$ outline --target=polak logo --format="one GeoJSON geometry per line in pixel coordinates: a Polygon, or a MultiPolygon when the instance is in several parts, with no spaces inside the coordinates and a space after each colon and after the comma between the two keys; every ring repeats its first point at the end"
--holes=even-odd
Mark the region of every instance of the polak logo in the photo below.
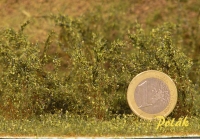
{"type": "Polygon", "coordinates": [[[156,130],[157,130],[162,127],[185,127],[189,126],[189,123],[187,115],[186,117],[179,118],[176,122],[175,119],[176,118],[174,118],[170,120],[165,120],[164,116],[158,116],[155,118],[159,120],[157,125],[156,130]]]}

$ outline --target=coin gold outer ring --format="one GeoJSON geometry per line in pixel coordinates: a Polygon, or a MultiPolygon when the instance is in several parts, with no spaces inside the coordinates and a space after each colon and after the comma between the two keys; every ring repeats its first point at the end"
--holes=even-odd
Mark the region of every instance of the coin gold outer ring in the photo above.
{"type": "Polygon", "coordinates": [[[135,76],[130,83],[128,88],[127,95],[127,100],[129,105],[131,109],[135,114],[141,118],[149,120],[153,120],[154,119],[158,116],[163,116],[165,117],[169,115],[173,110],[176,105],[177,101],[178,94],[177,93],[177,89],[175,84],[171,78],[166,74],[162,72],[154,70],[147,70],[149,71],[145,71],[135,76]],[[156,78],[161,80],[168,86],[170,93],[170,99],[168,104],[166,108],[160,112],[155,114],[150,114],[145,112],[138,108],[137,104],[136,104],[134,96],[135,90],[139,83],[148,78],[156,78]]]}

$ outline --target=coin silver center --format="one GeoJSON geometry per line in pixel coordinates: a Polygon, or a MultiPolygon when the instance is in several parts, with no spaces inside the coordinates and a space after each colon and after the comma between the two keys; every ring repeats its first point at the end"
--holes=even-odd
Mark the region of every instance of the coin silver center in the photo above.
{"type": "Polygon", "coordinates": [[[137,104],[138,108],[145,112],[150,114],[154,114],[158,113],[162,111],[168,106],[170,99],[170,92],[168,87],[162,80],[155,78],[147,78],[139,83],[136,88],[135,91],[134,95],[136,104],[137,104]]]}

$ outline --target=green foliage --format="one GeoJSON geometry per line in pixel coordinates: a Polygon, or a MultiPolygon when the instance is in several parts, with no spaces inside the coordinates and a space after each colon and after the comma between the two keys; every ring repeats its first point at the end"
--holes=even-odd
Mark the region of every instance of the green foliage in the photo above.
{"type": "MultiPolygon", "coordinates": [[[[56,68],[59,66],[59,59],[48,57],[46,53],[48,45],[49,37],[45,45],[45,49],[41,55],[40,50],[38,44],[34,44],[29,42],[26,38],[27,37],[23,34],[23,30],[27,23],[25,23],[17,33],[11,29],[5,30],[0,33],[0,61],[1,71],[0,86],[1,90],[0,94],[1,96],[0,101],[1,105],[1,114],[8,118],[26,118],[32,116],[41,114],[45,111],[48,111],[48,106],[52,103],[51,99],[56,98],[60,99],[59,95],[63,95],[65,92],[62,81],[62,79],[58,77],[56,68]],[[55,66],[55,70],[52,72],[48,72],[44,68],[48,61],[52,62],[55,66]]],[[[52,105],[50,109],[55,109],[52,105]]]]}
{"type": "MultiPolygon", "coordinates": [[[[165,127],[163,126],[156,130],[157,125],[159,121],[148,121],[137,118],[133,115],[123,115],[122,118],[118,116],[109,120],[110,121],[105,121],[97,120],[93,118],[89,118],[86,120],[82,117],[78,116],[74,116],[67,113],[61,118],[59,114],[48,114],[44,115],[39,118],[26,119],[20,120],[6,120],[4,117],[0,117],[0,131],[1,131],[0,135],[2,136],[23,137],[21,136],[48,137],[70,137],[100,137],[128,137],[132,136],[136,137],[147,136],[178,136],[197,135],[199,134],[200,126],[200,121],[197,117],[192,117],[188,118],[189,126],[185,127],[184,126],[176,127],[177,126],[170,127],[172,126],[165,127]]],[[[165,120],[171,120],[169,117],[165,120]]]]}
{"type": "Polygon", "coordinates": [[[134,33],[129,33],[130,40],[126,41],[119,40],[111,42],[107,41],[106,42],[107,36],[103,37],[99,34],[95,34],[95,28],[92,28],[82,19],[77,20],[62,16],[54,17],[61,28],[60,36],[61,40],[61,45],[69,57],[68,67],[69,73],[67,77],[68,79],[67,85],[71,91],[70,95],[75,94],[70,100],[74,101],[73,107],[71,110],[85,115],[94,116],[98,118],[105,118],[107,115],[121,113],[119,114],[130,112],[129,108],[127,108],[125,93],[126,93],[127,86],[132,78],[137,74],[143,71],[152,69],[162,71],[168,74],[173,79],[177,86],[179,96],[177,105],[173,114],[173,116],[179,117],[181,115],[185,115],[192,114],[192,110],[188,110],[193,106],[194,100],[194,94],[197,94],[197,90],[190,79],[189,74],[192,70],[192,60],[184,54],[180,48],[175,46],[173,39],[178,26],[168,23],[154,29],[148,34],[143,31],[139,24],[135,23],[134,26],[134,33]],[[91,109],[88,111],[88,106],[91,109]]]}
{"type": "Polygon", "coordinates": [[[129,63],[131,60],[131,56],[126,55],[126,47],[122,41],[116,41],[109,43],[101,36],[94,33],[93,34],[93,30],[89,30],[89,27],[82,22],[76,20],[70,19],[67,17],[61,16],[56,18],[57,23],[61,26],[61,31],[60,35],[61,41],[61,46],[64,52],[65,51],[69,58],[69,64],[67,68],[68,72],[66,85],[68,89],[66,90],[70,91],[70,98],[68,103],[71,102],[69,111],[75,112],[81,114],[81,115],[94,116],[101,119],[107,117],[111,113],[117,113],[120,111],[130,111],[126,103],[126,89],[129,81],[131,77],[129,73],[129,63]]]}
{"type": "MultiPolygon", "coordinates": [[[[156,11],[153,16],[147,19],[148,29],[142,28],[140,24],[129,19],[125,13],[129,6],[129,2],[123,5],[123,0],[107,9],[98,6],[94,12],[90,11],[79,17],[74,18],[62,15],[54,16],[50,16],[50,20],[54,20],[56,25],[55,30],[61,29],[59,33],[55,32],[50,32],[45,43],[33,43],[28,40],[24,32],[29,22],[24,23],[19,31],[8,29],[0,31],[0,134],[13,135],[48,136],[124,136],[159,135],[174,134],[178,133],[183,134],[191,134],[199,132],[200,79],[199,34],[199,16],[195,22],[189,22],[185,25],[185,21],[182,17],[177,23],[165,23],[161,25],[156,25],[155,22],[164,20],[164,17],[160,11],[156,11]],[[189,122],[191,124],[187,127],[167,127],[155,130],[157,122],[142,120],[132,113],[127,103],[126,97],[127,87],[134,76],[146,70],[156,70],[161,71],[169,75],[176,84],[178,92],[178,102],[173,112],[167,119],[176,118],[189,115],[189,122]]],[[[182,0],[181,3],[187,3],[187,0],[182,0]]]]}
{"type": "Polygon", "coordinates": [[[127,87],[131,79],[137,74],[143,71],[152,69],[162,71],[169,75],[173,79],[177,86],[179,96],[177,105],[172,115],[176,117],[183,115],[193,114],[192,108],[194,101],[194,95],[197,95],[197,90],[190,80],[189,74],[192,69],[192,61],[183,53],[179,47],[175,47],[172,39],[177,28],[175,24],[166,24],[154,29],[148,34],[143,31],[139,24],[134,24],[135,29],[129,33],[130,40],[126,41],[117,39],[112,42],[107,41],[107,38],[95,32],[95,28],[89,28],[90,24],[86,24],[85,19],[73,19],[66,16],[55,16],[54,18],[57,24],[61,27],[59,45],[62,53],[61,57],[56,57],[56,52],[52,55],[48,52],[51,40],[54,36],[51,32],[45,44],[44,50],[41,53],[38,45],[30,43],[23,34],[23,30],[26,24],[22,26],[20,31],[16,32],[12,30],[6,30],[1,33],[1,67],[2,72],[1,77],[1,113],[7,117],[16,118],[28,117],[48,113],[54,113],[59,111],[65,113],[66,111],[86,117],[95,117],[99,119],[109,119],[117,114],[131,113],[130,109],[127,104],[126,95],[127,87]],[[52,63],[54,66],[53,70],[48,71],[45,67],[52,63]],[[60,66],[65,66],[65,71],[59,72],[60,66]],[[63,65],[64,60],[67,64],[63,65]]]}

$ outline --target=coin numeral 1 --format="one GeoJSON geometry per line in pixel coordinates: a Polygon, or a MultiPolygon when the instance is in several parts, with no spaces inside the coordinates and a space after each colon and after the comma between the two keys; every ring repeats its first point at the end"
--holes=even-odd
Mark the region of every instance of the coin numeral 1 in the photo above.
{"type": "Polygon", "coordinates": [[[140,90],[143,94],[142,95],[142,99],[141,102],[142,100],[142,105],[141,105],[138,107],[139,109],[153,105],[149,103],[148,102],[148,83],[149,82],[146,81],[142,82],[142,83],[138,85],[140,90]]]}

